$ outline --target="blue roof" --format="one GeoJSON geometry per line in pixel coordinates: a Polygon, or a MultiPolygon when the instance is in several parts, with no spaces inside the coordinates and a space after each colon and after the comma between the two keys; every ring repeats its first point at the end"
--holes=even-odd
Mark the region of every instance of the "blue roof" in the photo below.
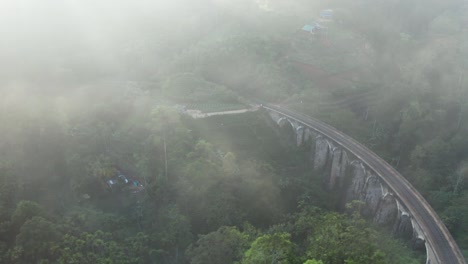
{"type": "Polygon", "coordinates": [[[303,31],[311,32],[316,29],[320,29],[323,27],[318,23],[316,22],[312,22],[314,23],[304,25],[302,28],[303,31]]]}
{"type": "Polygon", "coordinates": [[[314,25],[304,25],[302,29],[303,30],[309,32],[313,31],[314,30],[316,26],[314,25]]]}
{"type": "Polygon", "coordinates": [[[325,9],[327,10],[323,10],[320,12],[320,16],[323,17],[332,17],[333,15],[333,10],[329,9],[325,9]]]}

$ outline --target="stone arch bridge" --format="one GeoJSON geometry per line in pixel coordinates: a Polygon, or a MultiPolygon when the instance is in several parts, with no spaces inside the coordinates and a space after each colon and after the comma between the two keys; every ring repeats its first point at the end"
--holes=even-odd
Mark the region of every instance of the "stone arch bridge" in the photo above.
{"type": "Polygon", "coordinates": [[[405,236],[413,241],[413,246],[417,248],[425,248],[427,256],[426,264],[466,264],[463,255],[449,232],[439,217],[427,202],[409,182],[385,161],[357,141],[332,127],[312,118],[272,104],[264,104],[260,107],[267,111],[271,118],[280,126],[290,125],[294,131],[296,144],[299,146],[310,140],[315,142],[312,148],[314,169],[326,172],[325,183],[327,190],[342,190],[344,201],[360,200],[365,203],[365,214],[378,224],[391,227],[395,233],[405,236]]]}

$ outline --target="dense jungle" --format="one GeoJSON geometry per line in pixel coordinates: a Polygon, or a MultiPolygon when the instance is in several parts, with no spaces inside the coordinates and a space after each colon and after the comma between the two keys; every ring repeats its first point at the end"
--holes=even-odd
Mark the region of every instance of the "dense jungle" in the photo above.
{"type": "Polygon", "coordinates": [[[310,148],[293,145],[286,130],[278,127],[262,110],[253,111],[258,102],[268,102],[312,116],[339,129],[368,147],[398,170],[424,197],[437,212],[467,258],[468,255],[468,79],[468,3],[461,0],[359,0],[355,1],[335,0],[204,0],[142,1],[7,0],[0,9],[0,198],[0,263],[11,264],[85,263],[238,264],[289,263],[293,264],[426,263],[425,251],[413,248],[412,242],[395,235],[392,229],[378,226],[362,214],[362,201],[355,201],[339,207],[339,194],[326,191],[320,171],[315,171],[309,157],[310,148]],[[242,114],[209,114],[249,109],[242,114]]]}

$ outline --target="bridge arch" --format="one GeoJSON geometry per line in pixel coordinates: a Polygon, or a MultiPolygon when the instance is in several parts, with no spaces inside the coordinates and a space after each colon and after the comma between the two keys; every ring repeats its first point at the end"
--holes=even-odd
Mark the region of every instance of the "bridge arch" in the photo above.
{"type": "Polygon", "coordinates": [[[275,122],[278,124],[278,125],[283,134],[287,135],[287,140],[288,144],[295,142],[297,137],[297,132],[292,122],[286,118],[280,118],[280,119],[275,122]]]}

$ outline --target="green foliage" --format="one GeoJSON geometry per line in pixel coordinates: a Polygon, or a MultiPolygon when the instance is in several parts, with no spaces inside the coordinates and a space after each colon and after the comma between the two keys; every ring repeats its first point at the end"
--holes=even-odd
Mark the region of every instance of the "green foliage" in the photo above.
{"type": "Polygon", "coordinates": [[[100,210],[83,207],[74,207],[76,208],[71,208],[67,215],[65,215],[63,220],[69,227],[74,228],[82,232],[93,232],[96,230],[101,230],[105,232],[113,232],[114,234],[118,233],[129,224],[129,220],[123,216],[104,212],[100,210]]]}
{"type": "Polygon", "coordinates": [[[208,102],[225,103],[235,103],[237,99],[233,92],[222,86],[207,81],[194,74],[188,73],[183,73],[171,77],[166,81],[162,88],[164,95],[171,99],[186,103],[204,103],[208,102]]]}
{"type": "Polygon", "coordinates": [[[190,150],[190,146],[192,142],[190,132],[183,124],[180,116],[174,109],[167,107],[157,107],[151,111],[151,119],[148,123],[148,126],[151,132],[149,138],[156,149],[157,153],[160,158],[158,162],[159,167],[158,172],[166,181],[171,171],[178,167],[178,162],[185,157],[186,153],[190,150]]]}
{"type": "Polygon", "coordinates": [[[464,192],[456,195],[452,194],[449,200],[444,203],[444,208],[440,208],[441,212],[441,217],[455,238],[459,241],[460,245],[464,246],[468,245],[468,238],[466,235],[468,232],[468,227],[464,224],[468,219],[468,210],[465,205],[468,200],[468,192],[465,190],[464,192]]]}
{"type": "Polygon", "coordinates": [[[36,216],[31,219],[26,221],[21,227],[20,231],[16,238],[15,248],[13,248],[10,256],[12,263],[27,263],[38,262],[42,260],[52,259],[54,253],[54,249],[61,237],[58,227],[53,223],[39,216],[36,216]]]}
{"type": "Polygon", "coordinates": [[[133,252],[129,252],[128,249],[112,240],[112,235],[109,233],[105,233],[101,231],[97,231],[93,233],[84,233],[78,236],[65,235],[61,246],[58,250],[58,263],[139,263],[138,258],[134,258],[133,252]]]}
{"type": "Polygon", "coordinates": [[[306,264],[322,264],[324,263],[320,260],[318,261],[314,259],[310,259],[305,262],[303,263],[306,264]]]}
{"type": "Polygon", "coordinates": [[[383,263],[384,255],[376,247],[376,245],[369,241],[375,240],[375,233],[370,229],[366,227],[367,225],[362,219],[357,222],[353,222],[349,223],[345,217],[333,214],[328,214],[319,219],[319,224],[316,228],[314,236],[309,241],[308,255],[325,261],[328,263],[340,263],[344,261],[354,261],[357,263],[383,263]],[[321,223],[325,223],[322,227],[321,223]]]}
{"type": "Polygon", "coordinates": [[[307,257],[311,259],[318,259],[327,263],[409,263],[416,262],[411,254],[400,244],[390,239],[382,239],[383,234],[379,234],[376,230],[370,227],[368,222],[361,217],[358,210],[354,212],[351,216],[328,212],[324,212],[317,208],[305,206],[294,216],[294,235],[307,246],[307,257]]]}
{"type": "Polygon", "coordinates": [[[275,233],[270,235],[268,234],[259,237],[251,244],[250,249],[247,250],[243,259],[241,263],[245,264],[254,263],[293,263],[293,257],[295,246],[290,240],[291,235],[286,233],[275,233]]]}
{"type": "Polygon", "coordinates": [[[16,208],[11,217],[11,222],[14,227],[19,228],[27,221],[31,219],[36,216],[40,216],[44,214],[41,207],[36,202],[28,201],[21,201],[17,204],[16,208]]]}
{"type": "Polygon", "coordinates": [[[248,236],[242,233],[235,227],[229,227],[223,226],[216,231],[200,236],[196,243],[189,246],[186,253],[191,263],[196,264],[234,263],[240,260],[247,245],[248,236]]]}
{"type": "Polygon", "coordinates": [[[158,225],[154,227],[154,233],[158,238],[162,247],[166,248],[171,247],[177,247],[184,248],[190,244],[192,240],[192,235],[190,231],[190,226],[189,219],[180,212],[177,206],[168,206],[167,208],[163,208],[160,212],[160,216],[157,220],[158,225]]]}
{"type": "Polygon", "coordinates": [[[225,154],[223,158],[222,163],[223,172],[228,176],[233,175],[239,172],[240,170],[237,164],[236,157],[232,152],[229,152],[225,154]]]}
{"type": "Polygon", "coordinates": [[[16,204],[15,193],[18,192],[18,178],[12,173],[11,169],[8,164],[5,164],[0,161],[0,221],[3,221],[9,219],[12,212],[16,204]]]}

